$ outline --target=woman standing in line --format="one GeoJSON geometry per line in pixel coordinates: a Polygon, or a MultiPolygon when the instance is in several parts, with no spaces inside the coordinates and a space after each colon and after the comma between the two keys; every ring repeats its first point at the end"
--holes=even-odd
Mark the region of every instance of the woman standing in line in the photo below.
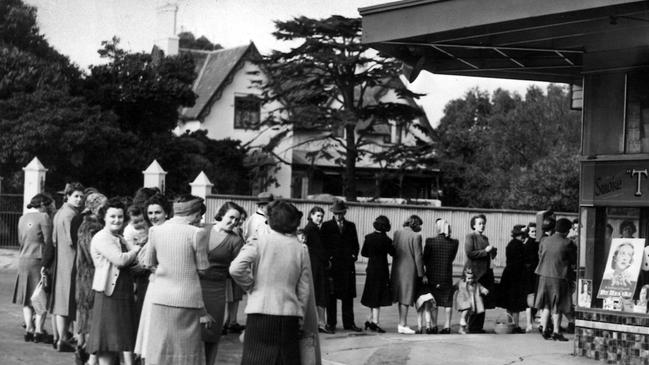
{"type": "Polygon", "coordinates": [[[537,290],[538,278],[535,271],[539,261],[539,244],[536,240],[536,236],[537,230],[536,223],[530,222],[527,227],[527,238],[524,243],[523,272],[523,281],[524,291],[526,295],[526,302],[527,306],[526,311],[526,332],[532,332],[534,328],[533,327],[534,317],[537,311],[534,307],[535,299],[535,295],[537,290]]]}
{"type": "Polygon", "coordinates": [[[392,306],[392,297],[390,287],[389,269],[387,255],[394,256],[394,248],[392,244],[392,240],[386,234],[391,228],[389,219],[382,215],[377,217],[373,224],[375,231],[365,236],[365,240],[361,251],[361,255],[368,258],[366,273],[366,279],[363,293],[361,299],[361,303],[370,309],[368,319],[365,323],[365,328],[380,333],[386,332],[379,326],[380,306],[392,306]]]}
{"type": "MultiPolygon", "coordinates": [[[[494,276],[491,264],[492,259],[496,256],[497,250],[494,246],[490,245],[488,238],[483,234],[486,226],[486,219],[485,215],[481,214],[472,217],[469,224],[474,231],[466,236],[464,249],[467,257],[466,265],[472,269],[472,273],[476,281],[483,286],[491,296],[494,291],[494,276]]],[[[470,333],[484,333],[483,325],[484,327],[485,312],[471,314],[468,319],[468,329],[470,333]]],[[[484,305],[485,309],[490,309],[494,307],[487,295],[484,301],[484,305]]]]}
{"type": "Polygon", "coordinates": [[[299,242],[295,233],[303,215],[292,204],[282,201],[274,201],[268,205],[268,221],[270,231],[245,245],[230,266],[229,270],[233,280],[249,292],[246,310],[247,316],[247,327],[244,339],[242,365],[265,364],[300,364],[299,333],[300,321],[304,316],[310,294],[309,287],[311,271],[309,263],[309,255],[307,247],[299,242]]]}
{"type": "Polygon", "coordinates": [[[399,230],[394,233],[394,257],[392,269],[391,283],[393,292],[393,302],[399,302],[399,316],[398,333],[407,334],[413,334],[416,332],[407,326],[407,320],[408,308],[414,304],[416,293],[416,285],[423,277],[426,284],[428,279],[424,277],[424,272],[422,258],[422,237],[420,233],[423,221],[418,215],[412,215],[404,224],[402,230],[399,230]]]}
{"type": "Polygon", "coordinates": [[[134,364],[133,353],[136,330],[136,325],[134,309],[133,282],[130,272],[129,267],[135,260],[140,247],[128,245],[121,235],[124,226],[125,212],[125,207],[120,198],[110,198],[99,211],[98,216],[104,223],[104,228],[95,234],[91,241],[90,247],[95,269],[92,288],[95,292],[87,349],[88,353],[97,355],[100,365],[119,364],[118,356],[120,352],[124,354],[124,364],[129,365],[134,364]]]}
{"type": "Polygon", "coordinates": [[[326,271],[329,263],[328,256],[322,243],[320,229],[324,215],[324,209],[318,206],[314,206],[310,211],[307,218],[308,222],[304,229],[306,244],[309,250],[309,254],[311,265],[314,288],[314,293],[317,310],[318,324],[318,332],[332,334],[333,332],[326,327],[325,316],[325,310],[328,299],[328,281],[326,275],[326,271]]]}
{"type": "Polygon", "coordinates": [[[96,364],[98,359],[93,355],[89,355],[86,348],[87,340],[90,328],[90,322],[92,310],[94,302],[94,291],[92,290],[95,268],[91,252],[91,241],[93,236],[104,227],[104,223],[100,221],[98,216],[100,208],[106,203],[107,199],[103,194],[97,193],[90,193],[85,200],[85,205],[83,221],[78,230],[78,239],[76,263],[77,267],[76,298],[76,307],[77,309],[75,327],[75,331],[77,335],[77,345],[76,358],[79,363],[84,364],[89,359],[89,364],[96,364]]]}
{"type": "MultiPolygon", "coordinates": [[[[452,313],[454,289],[453,288],[453,262],[457,253],[459,244],[459,241],[451,238],[451,228],[449,224],[446,220],[440,218],[436,220],[438,235],[433,238],[427,238],[425,244],[423,255],[423,262],[425,267],[425,271],[432,293],[437,305],[433,310],[433,318],[437,321],[437,308],[443,307],[445,312],[445,320],[443,329],[438,332],[441,334],[450,334],[450,326],[452,313]]],[[[436,327],[437,323],[435,323],[432,332],[436,332],[436,327]]]]}
{"type": "Polygon", "coordinates": [[[50,312],[56,316],[56,325],[57,331],[54,335],[57,340],[56,346],[59,352],[71,352],[75,349],[70,343],[68,328],[70,323],[75,320],[76,310],[75,292],[76,270],[76,249],[78,226],[73,226],[73,220],[80,212],[83,205],[84,187],[79,183],[69,183],[64,190],[66,201],[53,218],[53,244],[55,248],[55,266],[53,278],[53,288],[50,301],[50,312]]]}
{"type": "Polygon", "coordinates": [[[205,349],[207,360],[207,365],[214,365],[216,361],[218,343],[221,335],[221,329],[224,322],[226,279],[229,275],[228,270],[231,262],[238,254],[245,242],[236,230],[240,221],[242,208],[234,202],[226,202],[220,208],[215,216],[216,224],[206,226],[207,232],[207,257],[210,265],[205,271],[200,273],[200,281],[203,299],[207,311],[215,321],[213,325],[214,330],[203,330],[202,338],[205,343],[205,349]]]}
{"type": "Polygon", "coordinates": [[[47,244],[51,244],[52,232],[52,222],[47,212],[53,200],[43,194],[36,194],[27,206],[30,211],[21,216],[18,223],[18,236],[20,247],[17,259],[18,272],[12,302],[22,305],[23,316],[26,330],[24,337],[25,342],[41,342],[45,340],[43,328],[46,316],[46,312],[36,314],[31,304],[31,296],[39,282],[41,277],[43,250],[47,244]]]}
{"type": "Polygon", "coordinates": [[[197,226],[206,210],[203,199],[190,195],[182,195],[175,199],[173,206],[174,216],[163,224],[150,227],[145,263],[149,267],[157,267],[148,288],[139,331],[146,333],[144,343],[140,343],[142,336],[138,335],[136,348],[141,349],[141,353],[147,364],[168,364],[205,365],[205,353],[201,335],[201,322],[210,327],[214,320],[207,314],[203,300],[198,272],[208,268],[207,245],[204,241],[205,231],[197,226]],[[146,302],[150,302],[149,315],[146,315],[146,302]]]}
{"type": "Polygon", "coordinates": [[[523,241],[525,234],[524,229],[525,225],[515,225],[511,233],[512,240],[508,244],[506,248],[506,265],[502,274],[498,290],[499,306],[505,308],[512,319],[512,321],[515,326],[514,333],[524,333],[519,324],[519,312],[525,310],[526,306],[525,279],[524,256],[524,245],[523,241]]]}

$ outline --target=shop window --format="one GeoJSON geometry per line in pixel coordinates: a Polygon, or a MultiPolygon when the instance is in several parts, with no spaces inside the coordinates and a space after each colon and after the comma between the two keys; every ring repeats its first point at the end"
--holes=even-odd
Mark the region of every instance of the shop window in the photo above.
{"type": "Polygon", "coordinates": [[[583,116],[584,120],[583,129],[583,156],[620,154],[624,153],[624,117],[625,73],[621,72],[615,73],[595,74],[587,75],[584,80],[584,103],[583,116]]]}
{"type": "Polygon", "coordinates": [[[627,81],[627,93],[626,116],[626,153],[649,153],[649,84],[646,82],[649,78],[649,71],[636,71],[628,73],[627,81]]]}
{"type": "Polygon", "coordinates": [[[649,289],[649,263],[646,256],[649,252],[649,248],[645,249],[648,237],[647,226],[649,222],[649,208],[605,207],[582,207],[580,215],[582,227],[579,245],[579,271],[577,285],[577,303],[579,307],[639,313],[647,313],[646,296],[649,289]]]}
{"type": "Polygon", "coordinates": [[[235,96],[235,103],[234,107],[235,111],[234,122],[234,128],[239,129],[258,129],[260,122],[261,101],[258,97],[251,95],[245,96],[235,96]]]}

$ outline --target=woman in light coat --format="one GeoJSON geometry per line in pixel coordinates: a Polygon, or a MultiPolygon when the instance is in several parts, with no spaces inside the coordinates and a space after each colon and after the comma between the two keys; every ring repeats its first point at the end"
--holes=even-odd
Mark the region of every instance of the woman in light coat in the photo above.
{"type": "Polygon", "coordinates": [[[391,277],[391,284],[393,292],[393,302],[399,302],[399,316],[398,333],[407,334],[413,334],[416,332],[407,326],[407,318],[408,308],[414,304],[417,289],[416,285],[421,280],[427,281],[424,275],[424,271],[422,257],[422,237],[420,233],[422,223],[422,219],[416,215],[412,215],[404,224],[404,229],[394,232],[393,243],[395,249],[391,277]]]}
{"type": "Polygon", "coordinates": [[[300,364],[299,334],[300,322],[304,317],[310,294],[311,271],[307,247],[299,242],[295,234],[302,215],[292,204],[281,201],[274,201],[268,205],[268,221],[270,232],[246,244],[230,266],[230,273],[234,281],[249,293],[246,311],[248,316],[241,365],[264,364],[300,364]]]}

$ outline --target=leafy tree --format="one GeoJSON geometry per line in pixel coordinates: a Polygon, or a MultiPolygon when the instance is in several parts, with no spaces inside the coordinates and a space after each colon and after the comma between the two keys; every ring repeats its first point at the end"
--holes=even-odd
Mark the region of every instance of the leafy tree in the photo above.
{"type": "Polygon", "coordinates": [[[486,92],[475,89],[468,91],[464,98],[454,100],[448,103],[439,127],[434,132],[435,146],[443,175],[444,205],[493,208],[539,209],[549,207],[556,210],[575,211],[578,205],[578,154],[580,135],[579,113],[570,110],[570,98],[564,87],[549,84],[545,93],[540,88],[533,86],[528,89],[525,98],[504,90],[496,90],[490,98],[486,92]]]}
{"type": "Polygon", "coordinates": [[[197,39],[192,32],[182,32],[178,34],[179,40],[179,47],[182,48],[203,50],[207,50],[209,51],[223,49],[222,45],[212,43],[206,36],[202,36],[197,39]]]}
{"type": "MultiPolygon", "coordinates": [[[[391,120],[406,126],[422,114],[421,109],[403,102],[376,102],[371,95],[379,89],[385,92],[393,92],[401,98],[419,98],[418,94],[411,92],[401,83],[393,82],[399,77],[401,63],[393,59],[373,54],[366,45],[361,43],[361,19],[334,15],[325,19],[299,17],[286,21],[276,21],[274,35],[277,40],[294,42],[298,45],[288,51],[275,51],[261,60],[260,64],[269,76],[268,82],[261,84],[265,103],[279,102],[280,106],[265,122],[267,126],[289,125],[296,129],[314,132],[306,143],[321,142],[322,148],[313,153],[313,158],[320,157],[333,160],[343,168],[344,196],[349,200],[356,200],[356,162],[365,155],[371,156],[376,149],[370,146],[377,143],[369,136],[377,125],[391,120]]],[[[287,130],[279,134],[278,141],[291,131],[287,130]]],[[[267,151],[275,147],[270,145],[267,151]]]]}

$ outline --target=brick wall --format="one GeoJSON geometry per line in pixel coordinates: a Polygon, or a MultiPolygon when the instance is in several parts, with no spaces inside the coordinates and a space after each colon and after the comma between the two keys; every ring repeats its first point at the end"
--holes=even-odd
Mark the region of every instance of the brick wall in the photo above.
{"type": "Polygon", "coordinates": [[[633,313],[617,314],[590,312],[577,312],[574,351],[575,355],[582,356],[609,364],[649,365],[649,317],[634,315],[633,313]]]}

